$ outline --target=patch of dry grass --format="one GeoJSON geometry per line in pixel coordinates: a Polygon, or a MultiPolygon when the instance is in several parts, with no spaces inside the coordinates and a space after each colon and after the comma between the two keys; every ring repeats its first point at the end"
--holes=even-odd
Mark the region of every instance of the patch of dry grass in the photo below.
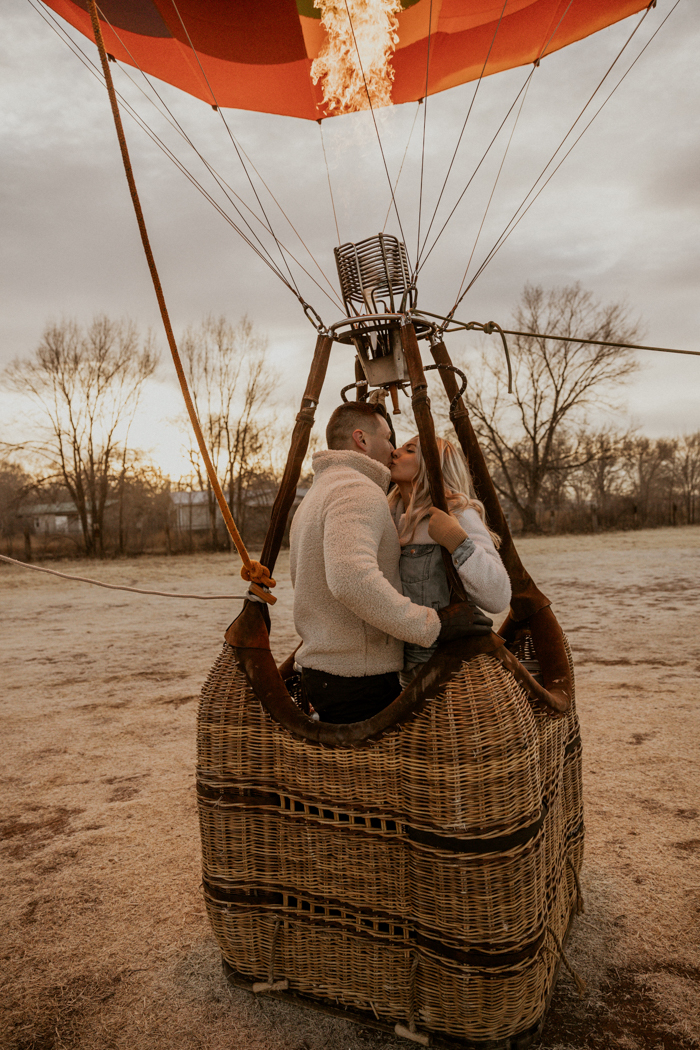
{"type": "MultiPolygon", "coordinates": [[[[238,606],[140,597],[109,592],[0,566],[2,720],[2,998],[1,1046],[18,1050],[236,1049],[255,1050],[357,1050],[408,1046],[395,1038],[227,987],[200,895],[199,847],[194,792],[194,724],[198,692],[238,606]]],[[[548,1050],[681,1050],[700,1045],[700,855],[699,696],[700,528],[525,541],[519,545],[525,564],[552,599],[574,649],[584,748],[588,838],[583,884],[587,905],[571,940],[569,958],[590,986],[587,998],[580,1002],[566,973],[561,977],[543,1039],[548,1050]]],[[[91,566],[65,562],[60,568],[134,586],[242,594],[236,561],[222,554],[190,558],[150,558],[91,566]]],[[[280,658],[295,646],[287,568],[283,560],[277,570],[279,601],[273,611],[273,643],[280,658]]]]}

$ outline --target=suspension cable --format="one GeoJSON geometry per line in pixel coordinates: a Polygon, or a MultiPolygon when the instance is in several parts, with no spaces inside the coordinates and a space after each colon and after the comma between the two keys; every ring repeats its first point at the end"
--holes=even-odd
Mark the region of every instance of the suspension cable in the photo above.
{"type": "Polygon", "coordinates": [[[544,168],[496,241],[462,294],[456,301],[451,313],[455,310],[491,261],[527,213],[594,121],[642,56],[681,1],[676,2],[628,68],[606,97],[570,147],[526,206],[527,201],[571,134],[596,94],[630,42],[653,6],[649,5],[618,54],[544,168]]]}
{"type": "Polygon", "coordinates": [[[181,598],[199,600],[245,600],[247,595],[216,594],[212,595],[195,594],[176,592],[167,592],[112,584],[76,575],[64,573],[44,567],[34,565],[0,554],[0,560],[10,564],[28,569],[53,575],[63,579],[90,584],[108,589],[153,596],[172,598],[181,598]]]}
{"type": "Polygon", "coordinates": [[[405,244],[406,239],[396,201],[380,135],[369,90],[367,83],[360,53],[348,4],[348,0],[344,0],[346,10],[352,34],[359,65],[362,76],[371,115],[390,191],[392,203],[396,214],[402,240],[405,244]]]}
{"type": "Polygon", "coordinates": [[[485,208],[463,276],[458,293],[459,298],[475,253],[477,246],[480,237],[496,191],[500,178],[524,105],[531,80],[528,80],[526,89],[523,95],[522,100],[507,143],[490,195],[485,208]]]}
{"type": "Polygon", "coordinates": [[[503,6],[483,65],[460,133],[436,204],[431,219],[423,244],[423,249],[419,249],[416,262],[416,272],[420,263],[420,258],[425,247],[444,193],[469,119],[486,69],[487,64],[501,24],[508,0],[504,0],[503,6]]]}
{"type": "MultiPolygon", "coordinates": [[[[420,107],[424,100],[420,98],[417,103],[417,107],[411,127],[400,167],[394,186],[394,194],[396,192],[406,159],[414,131],[420,107]]],[[[392,205],[390,200],[382,229],[382,234],[385,231],[392,205]]]]}
{"type": "MultiPolygon", "coordinates": [[[[319,269],[318,264],[272,191],[233,134],[202,65],[199,57],[175,0],[171,0],[189,44],[213,100],[214,106],[224,125],[265,219],[268,231],[274,239],[294,287],[297,297],[308,316],[307,306],[299,290],[279,240],[274,230],[242,156],[246,158],[272,199],[303,245],[319,269]]],[[[299,262],[295,260],[309,277],[308,272],[299,262]]],[[[287,253],[291,255],[286,248],[287,253]]]]}
{"type": "Polygon", "coordinates": [[[536,68],[534,64],[526,79],[522,85],[473,171],[461,193],[428,251],[422,259],[418,268],[418,273],[423,269],[434,249],[465,195],[482,166],[523,93],[527,92],[536,68]]]}
{"type": "MultiPolygon", "coordinates": [[[[173,113],[146,72],[141,66],[118,31],[99,8],[102,19],[110,28],[131,59],[134,66],[139,72],[166,112],[162,112],[131,76],[124,66],[118,64],[121,71],[141,93],[171,125],[189,145],[210,173],[231,204],[240,216],[240,211],[230,198],[231,193],[234,197],[267,232],[271,232],[263,220],[215,169],[199,150],[173,113]]],[[[249,163],[303,247],[335,298],[335,304],[342,308],[336,292],[324,271],[310,250],[299,232],[288,216],[242,145],[238,143],[242,154],[249,163]]],[[[314,280],[302,264],[280,239],[279,244],[290,257],[310,278],[314,280]]],[[[256,237],[261,246],[262,242],[256,237]]]]}
{"type": "Polygon", "coordinates": [[[413,273],[417,273],[420,253],[420,239],[422,208],[426,130],[428,101],[429,76],[432,36],[432,22],[433,0],[430,0],[429,13],[429,27],[427,47],[426,74],[424,96],[423,128],[422,139],[419,196],[418,221],[416,248],[416,261],[413,273]]]}
{"type": "Polygon", "coordinates": [[[327,174],[327,178],[333,214],[337,236],[338,244],[340,247],[341,241],[338,222],[333,193],[329,166],[325,146],[322,123],[322,118],[317,121],[319,128],[323,155],[327,174]]]}
{"type": "Polygon", "coordinates": [[[281,257],[286,267],[292,282],[299,298],[301,298],[297,285],[277,237],[273,230],[266,212],[247,168],[243,160],[238,144],[220,107],[214,92],[203,68],[198,54],[195,48],[175,0],[171,1],[189,44],[212,98],[215,107],[218,112],[249,182],[252,190],[264,216],[269,231],[276,243],[281,257]]]}
{"type": "MultiPolygon", "coordinates": [[[[208,192],[189,171],[133,108],[118,90],[116,93],[123,106],[132,118],[151,139],[216,209],[256,253],[285,284],[294,293],[293,289],[259,240],[260,250],[255,246],[208,192]]],[[[32,0],[28,0],[29,4],[72,51],[99,83],[104,85],[104,79],[100,74],[97,67],[76,42],[71,39],[52,15],[50,22],[43,8],[37,7],[32,0]]]]}
{"type": "MultiPolygon", "coordinates": [[[[192,184],[255,253],[296,297],[306,313],[308,305],[286,278],[264,245],[251,229],[251,234],[257,242],[258,248],[181,161],[145,121],[122,94],[115,89],[117,97],[128,114],[192,184]]],[[[32,0],[28,0],[30,5],[82,63],[101,85],[105,83],[97,67],[76,42],[72,40],[56,20],[49,21],[43,8],[37,7],[32,0]]],[[[324,278],[329,285],[335,298],[332,298],[289,249],[283,245],[284,249],[322,293],[336,306],[341,305],[334,290],[324,273],[324,278]]],[[[263,222],[237,194],[229,187],[230,191],[250,213],[254,219],[266,228],[263,222]]],[[[220,177],[192,143],[194,150],[217,181],[220,177]]],[[[184,129],[177,129],[177,119],[173,117],[172,124],[187,142],[188,137],[184,129]]],[[[153,104],[140,87],[129,77],[130,82],[153,104]]],[[[239,208],[231,201],[232,206],[245,222],[239,208]]],[[[128,76],[126,70],[120,65],[120,70],[128,76]]],[[[221,179],[221,183],[226,186],[225,180],[221,179]]],[[[155,108],[162,116],[167,117],[155,108]]],[[[316,322],[312,321],[317,328],[316,322]]]]}
{"type": "Polygon", "coordinates": [[[266,588],[274,584],[265,568],[258,563],[252,562],[238,530],[222,490],[201,430],[177,347],[147,231],[124,134],[116,95],[110,71],[95,0],[88,0],[90,17],[99,53],[126,176],[138,225],[166,335],[185,402],[211,485],[229,533],[251,581],[251,590],[264,601],[273,604],[276,600],[266,588]]]}
{"type": "MultiPolygon", "coordinates": [[[[569,0],[568,4],[548,38],[544,42],[529,74],[495,135],[470,178],[433,242],[419,269],[420,269],[432,252],[462,200],[490,149],[523,91],[527,92],[531,79],[539,65],[572,5],[573,0],[569,0]]],[[[464,132],[471,109],[471,105],[450,165],[440,197],[442,196],[464,132]]],[[[431,227],[436,216],[440,201],[438,200],[431,223],[431,227]]],[[[422,254],[427,244],[430,228],[424,241],[422,254]]]]}

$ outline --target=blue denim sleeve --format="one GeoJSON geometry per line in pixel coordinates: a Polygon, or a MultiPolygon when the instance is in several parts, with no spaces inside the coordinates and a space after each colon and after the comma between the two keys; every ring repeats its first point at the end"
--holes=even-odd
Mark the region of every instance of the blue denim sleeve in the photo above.
{"type": "Polygon", "coordinates": [[[459,569],[464,562],[472,555],[475,549],[475,543],[468,536],[455,550],[452,554],[452,558],[455,568],[459,569]]]}

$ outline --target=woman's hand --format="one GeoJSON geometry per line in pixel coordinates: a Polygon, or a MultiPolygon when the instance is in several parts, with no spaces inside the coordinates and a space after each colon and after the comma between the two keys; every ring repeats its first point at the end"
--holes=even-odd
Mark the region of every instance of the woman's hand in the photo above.
{"type": "Polygon", "coordinates": [[[447,548],[452,554],[460,544],[467,538],[467,534],[455,517],[435,507],[429,509],[430,519],[428,530],[430,537],[437,543],[447,548]]]}

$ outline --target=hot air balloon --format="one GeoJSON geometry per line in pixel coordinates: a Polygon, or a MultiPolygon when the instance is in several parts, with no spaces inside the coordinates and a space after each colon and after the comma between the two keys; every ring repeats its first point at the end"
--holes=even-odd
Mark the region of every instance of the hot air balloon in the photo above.
{"type": "MultiPolygon", "coordinates": [[[[260,994],[274,994],[395,1031],[419,1043],[512,1050],[528,1047],[541,1029],[573,919],[582,906],[579,883],[584,835],[581,787],[581,749],[570,650],[549,603],[520,561],[461,395],[465,391],[442,338],[458,322],[417,308],[419,258],[411,262],[398,229],[337,246],[335,254],[344,315],[329,326],[289,283],[317,330],[316,346],[260,563],[247,563],[256,593],[226,632],[224,647],[202,691],[198,722],[198,790],[205,901],[229,979],[260,994]],[[498,633],[443,644],[399,698],[370,720],[337,726],[312,719],[300,698],[293,656],[277,667],[270,652],[270,586],[331,353],[335,345],[355,349],[355,372],[343,391],[363,400],[371,388],[409,391],[430,475],[433,504],[446,510],[425,372],[435,368],[449,397],[451,418],[493,529],[499,533],[513,592],[511,611],[498,633]]],[[[316,120],[408,102],[521,65],[533,69],[550,53],[648,7],[645,0],[322,0],[129,0],[48,0],[48,6],[100,46],[108,85],[108,57],[167,82],[217,108],[240,108],[316,120]]],[[[153,258],[148,255],[172,350],[177,355],[153,258]]],[[[506,339],[498,324],[471,322],[473,326],[506,339]]],[[[458,577],[450,578],[454,599],[465,597],[458,577]]]]}

